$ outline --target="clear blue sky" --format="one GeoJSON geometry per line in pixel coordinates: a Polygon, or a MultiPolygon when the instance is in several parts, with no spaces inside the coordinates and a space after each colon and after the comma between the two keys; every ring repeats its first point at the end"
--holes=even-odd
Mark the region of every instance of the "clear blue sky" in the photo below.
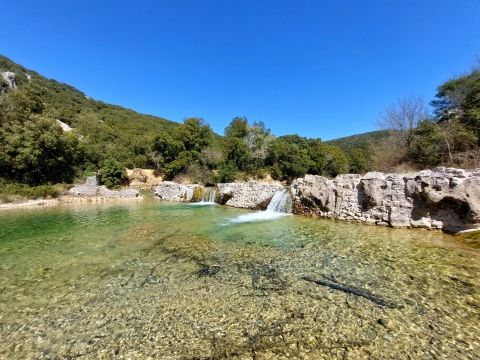
{"type": "Polygon", "coordinates": [[[261,120],[277,135],[296,133],[305,136],[329,139],[375,129],[375,122],[384,107],[405,94],[417,94],[430,101],[441,82],[469,70],[480,53],[480,0],[333,0],[329,1],[313,0],[266,1],[256,0],[168,0],[115,1],[15,0],[3,5],[2,24],[0,28],[0,53],[51,78],[71,84],[94,98],[178,121],[190,116],[202,116],[219,134],[234,116],[246,116],[250,121],[261,120]]]}

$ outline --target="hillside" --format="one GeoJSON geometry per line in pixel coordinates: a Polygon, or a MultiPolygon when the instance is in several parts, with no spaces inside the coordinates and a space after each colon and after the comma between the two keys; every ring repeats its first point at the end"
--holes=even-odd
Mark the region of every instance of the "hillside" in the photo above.
{"type": "Polygon", "coordinates": [[[15,63],[6,57],[0,55],[0,72],[10,71],[16,74],[15,79],[19,89],[27,87],[35,94],[39,96],[45,108],[45,112],[50,116],[67,124],[76,130],[79,135],[85,138],[94,138],[107,147],[106,151],[116,153],[119,160],[123,160],[126,166],[146,166],[145,161],[138,158],[146,149],[141,148],[146,139],[152,138],[159,133],[172,133],[178,130],[180,124],[155,116],[141,114],[129,109],[104,103],[90,98],[72,86],[44,77],[34,71],[15,63]]]}
{"type": "Polygon", "coordinates": [[[374,146],[380,143],[384,140],[391,136],[391,131],[379,130],[378,131],[374,131],[343,137],[326,141],[325,142],[329,144],[339,146],[343,151],[349,152],[353,149],[364,144],[368,144],[374,146]]]}
{"type": "Polygon", "coordinates": [[[93,171],[100,173],[102,183],[118,186],[126,182],[125,167],[132,168],[136,167],[153,169],[168,179],[208,184],[267,177],[268,175],[277,180],[291,181],[308,173],[332,177],[345,172],[362,173],[372,170],[388,171],[417,169],[441,165],[467,167],[476,167],[480,158],[480,116],[480,73],[477,69],[464,76],[451,80],[440,86],[436,98],[432,103],[437,112],[434,118],[421,117],[418,122],[406,130],[375,131],[327,141],[305,138],[295,135],[274,136],[262,121],[251,124],[245,117],[236,117],[226,126],[224,136],[219,136],[200,118],[186,119],[182,124],[92,99],[73,87],[47,78],[0,55],[0,182],[32,185],[68,183],[93,171]]]}

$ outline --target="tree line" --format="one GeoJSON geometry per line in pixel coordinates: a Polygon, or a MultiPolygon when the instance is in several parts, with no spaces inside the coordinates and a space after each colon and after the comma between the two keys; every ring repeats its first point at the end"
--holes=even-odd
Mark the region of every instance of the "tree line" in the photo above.
{"type": "MultiPolygon", "coordinates": [[[[28,78],[20,74],[17,89],[9,90],[4,84],[0,84],[0,177],[5,181],[33,185],[60,183],[69,183],[89,173],[98,173],[105,184],[111,188],[127,182],[125,167],[152,168],[166,179],[183,180],[207,184],[254,178],[260,179],[267,177],[288,182],[309,173],[333,177],[342,173],[363,173],[370,170],[393,170],[406,166],[410,168],[424,168],[443,164],[469,167],[478,166],[480,157],[480,70],[474,69],[470,73],[450,80],[439,86],[435,99],[430,104],[433,110],[429,112],[425,102],[414,96],[405,97],[386,109],[380,124],[386,131],[329,142],[294,135],[274,136],[262,121],[250,123],[245,117],[234,117],[226,127],[223,136],[216,135],[204,120],[198,117],[188,118],[180,124],[89,99],[77,90],[67,85],[48,80],[35,73],[28,78]],[[68,123],[74,130],[70,132],[63,132],[57,120],[68,123]]],[[[28,70],[15,65],[14,70],[21,74],[28,70]]],[[[0,68],[2,63],[14,66],[0,57],[0,68]]]]}

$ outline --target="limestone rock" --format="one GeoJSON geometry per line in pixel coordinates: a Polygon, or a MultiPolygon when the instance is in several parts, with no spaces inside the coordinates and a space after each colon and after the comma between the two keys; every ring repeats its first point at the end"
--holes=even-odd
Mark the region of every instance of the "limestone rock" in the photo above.
{"type": "Polygon", "coordinates": [[[16,88],[17,87],[16,82],[16,74],[12,72],[8,71],[1,73],[2,78],[7,87],[7,90],[12,90],[16,88]]]}
{"type": "Polygon", "coordinates": [[[69,189],[68,194],[73,197],[92,197],[113,198],[122,199],[133,198],[137,198],[139,194],[137,190],[129,188],[130,189],[116,190],[111,190],[103,186],[98,186],[98,181],[96,176],[87,177],[85,184],[80,185],[76,185],[69,189]]]}
{"type": "Polygon", "coordinates": [[[440,167],[432,170],[424,170],[417,173],[399,174],[385,174],[377,172],[370,172],[361,177],[357,175],[339,175],[333,181],[320,176],[307,175],[303,178],[295,180],[291,186],[291,193],[294,200],[294,213],[360,221],[395,227],[416,227],[438,229],[454,232],[466,229],[480,227],[480,168],[470,172],[462,169],[440,167]]]}
{"type": "Polygon", "coordinates": [[[188,185],[180,184],[173,182],[169,181],[165,181],[160,184],[156,187],[154,192],[156,197],[162,200],[167,201],[190,202],[192,199],[195,189],[196,189],[202,186],[194,184],[188,185]]]}
{"type": "Polygon", "coordinates": [[[217,185],[218,187],[222,204],[234,207],[256,209],[261,209],[266,207],[273,196],[277,191],[285,188],[279,183],[268,183],[253,181],[248,182],[240,183],[221,183],[217,185]]]}

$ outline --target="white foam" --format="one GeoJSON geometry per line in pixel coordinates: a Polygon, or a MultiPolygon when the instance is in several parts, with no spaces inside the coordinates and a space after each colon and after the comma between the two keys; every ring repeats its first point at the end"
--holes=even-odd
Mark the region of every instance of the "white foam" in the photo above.
{"type": "Polygon", "coordinates": [[[283,217],[291,215],[292,214],[282,213],[266,210],[267,211],[262,211],[246,214],[241,215],[235,218],[229,219],[230,223],[243,223],[254,222],[274,220],[283,217]]]}
{"type": "Polygon", "coordinates": [[[198,202],[188,203],[188,205],[193,206],[209,206],[218,205],[214,202],[208,201],[202,201],[198,202]]]}

